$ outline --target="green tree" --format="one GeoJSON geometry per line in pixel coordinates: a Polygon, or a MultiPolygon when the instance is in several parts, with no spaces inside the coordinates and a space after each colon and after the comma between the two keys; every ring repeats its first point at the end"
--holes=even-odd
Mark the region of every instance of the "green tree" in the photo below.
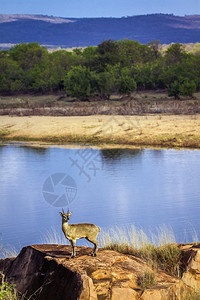
{"type": "Polygon", "coordinates": [[[97,52],[96,50],[97,55],[95,56],[94,61],[95,68],[92,68],[95,70],[99,72],[104,72],[108,64],[113,66],[119,62],[119,47],[117,42],[112,40],[107,40],[105,41],[104,41],[97,46],[97,52]]]}
{"type": "Polygon", "coordinates": [[[87,68],[83,66],[77,66],[75,67],[71,67],[73,68],[69,71],[64,79],[64,87],[66,92],[68,96],[76,97],[81,99],[85,99],[91,96],[95,93],[96,89],[96,77],[94,73],[92,72],[87,68]]]}
{"type": "Polygon", "coordinates": [[[159,48],[160,42],[160,40],[155,40],[157,41],[151,41],[147,44],[152,50],[154,54],[155,58],[161,57],[160,56],[159,48]]]}
{"type": "Polygon", "coordinates": [[[168,88],[168,96],[170,97],[174,96],[175,99],[180,99],[180,83],[176,80],[170,84],[168,88]]]}
{"type": "Polygon", "coordinates": [[[146,62],[151,62],[156,59],[157,55],[153,49],[147,45],[143,45],[136,41],[135,41],[124,39],[125,40],[120,40],[118,43],[119,47],[119,51],[118,52],[119,60],[122,66],[130,68],[131,66],[135,66],[139,64],[148,63],[146,62]]]}
{"type": "Polygon", "coordinates": [[[22,81],[23,72],[22,71],[16,62],[12,61],[10,58],[4,57],[0,59],[0,92],[7,93],[11,93],[9,92],[15,91],[14,86],[12,89],[11,87],[16,80],[17,80],[18,84],[21,80],[22,81]]]}
{"type": "Polygon", "coordinates": [[[183,48],[182,44],[176,43],[175,44],[171,44],[167,50],[165,56],[167,66],[168,65],[180,63],[182,59],[183,59],[186,54],[186,53],[183,48]]]}
{"type": "Polygon", "coordinates": [[[120,94],[128,94],[128,96],[131,92],[135,91],[137,86],[135,81],[133,77],[131,75],[130,71],[127,67],[123,67],[125,68],[122,68],[120,73],[121,73],[118,80],[118,90],[120,94]]]}
{"type": "Polygon", "coordinates": [[[109,99],[111,94],[115,91],[115,85],[116,81],[114,76],[115,75],[110,72],[106,71],[97,74],[97,78],[98,92],[99,92],[101,97],[109,99]]]}
{"type": "Polygon", "coordinates": [[[20,67],[25,71],[30,69],[39,64],[39,62],[44,61],[48,56],[48,52],[46,48],[45,47],[41,47],[38,43],[33,43],[25,44],[27,43],[22,43],[10,48],[9,53],[10,58],[17,62],[20,67]]]}
{"type": "Polygon", "coordinates": [[[196,85],[194,81],[189,81],[187,78],[180,86],[180,94],[184,96],[189,96],[193,97],[193,94],[196,90],[196,85]]]}

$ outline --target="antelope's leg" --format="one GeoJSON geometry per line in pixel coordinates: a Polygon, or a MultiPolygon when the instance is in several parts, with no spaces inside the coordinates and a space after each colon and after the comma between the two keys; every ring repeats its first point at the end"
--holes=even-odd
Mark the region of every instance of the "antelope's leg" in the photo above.
{"type": "Polygon", "coordinates": [[[94,244],[94,248],[93,251],[95,257],[97,254],[99,243],[96,239],[96,243],[94,244]]]}
{"type": "Polygon", "coordinates": [[[94,247],[91,253],[92,256],[96,256],[96,255],[98,248],[99,243],[96,239],[92,239],[86,238],[89,242],[93,243],[94,247]]]}
{"type": "Polygon", "coordinates": [[[74,258],[76,256],[75,247],[76,240],[70,240],[70,243],[72,248],[72,252],[71,257],[74,258]]]}

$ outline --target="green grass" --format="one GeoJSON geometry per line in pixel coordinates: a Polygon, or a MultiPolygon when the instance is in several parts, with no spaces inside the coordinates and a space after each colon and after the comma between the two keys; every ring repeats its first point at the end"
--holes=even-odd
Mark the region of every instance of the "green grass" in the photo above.
{"type": "Polygon", "coordinates": [[[37,296],[40,292],[42,288],[42,286],[31,295],[28,298],[25,292],[25,294],[20,294],[22,293],[18,292],[15,285],[7,282],[5,279],[5,275],[1,272],[0,273],[0,300],[26,300],[37,299],[37,296]]]}
{"type": "Polygon", "coordinates": [[[148,289],[149,288],[156,282],[155,278],[155,274],[149,271],[146,271],[143,275],[138,277],[137,280],[138,285],[140,286],[142,290],[148,289]]]}
{"type": "Polygon", "coordinates": [[[18,293],[17,295],[17,290],[15,289],[15,285],[7,283],[5,280],[5,278],[4,274],[0,272],[0,278],[1,282],[0,287],[0,299],[3,300],[19,300],[18,293]]]}
{"type": "Polygon", "coordinates": [[[4,139],[10,132],[8,129],[0,128],[0,139],[4,139]]]}

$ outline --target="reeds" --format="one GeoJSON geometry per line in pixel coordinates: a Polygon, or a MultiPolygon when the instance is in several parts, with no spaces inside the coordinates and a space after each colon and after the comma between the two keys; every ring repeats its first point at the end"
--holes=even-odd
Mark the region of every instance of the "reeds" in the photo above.
{"type": "Polygon", "coordinates": [[[0,259],[15,257],[19,254],[19,251],[14,247],[7,248],[1,247],[0,248],[0,259]]]}
{"type": "Polygon", "coordinates": [[[180,276],[180,259],[181,251],[175,243],[175,238],[172,230],[164,226],[157,229],[155,233],[149,231],[149,234],[145,233],[142,229],[138,229],[134,226],[130,226],[129,228],[122,228],[116,227],[111,229],[106,232],[101,233],[100,240],[101,248],[108,249],[117,251],[121,253],[132,255],[139,257],[146,261],[152,268],[159,268],[171,274],[176,276],[180,276]]]}
{"type": "Polygon", "coordinates": [[[67,241],[61,230],[57,230],[53,227],[50,227],[52,228],[46,231],[46,232],[42,234],[41,241],[41,243],[46,244],[58,244],[62,245],[66,244],[67,241]]]}

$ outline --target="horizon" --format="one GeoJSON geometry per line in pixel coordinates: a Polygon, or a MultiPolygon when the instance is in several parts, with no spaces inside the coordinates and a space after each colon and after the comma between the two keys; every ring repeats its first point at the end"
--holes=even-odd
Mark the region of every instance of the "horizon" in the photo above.
{"type": "Polygon", "coordinates": [[[152,0],[150,4],[148,0],[127,0],[72,0],[59,0],[50,2],[47,0],[30,0],[27,4],[27,0],[1,0],[0,5],[0,10],[2,14],[40,15],[57,16],[65,18],[102,18],[106,17],[111,18],[118,18],[132,16],[136,16],[152,14],[172,14],[176,16],[195,15],[200,15],[200,5],[199,0],[184,1],[182,0],[168,0],[167,3],[160,3],[160,0],[152,0]]]}
{"type": "Polygon", "coordinates": [[[69,19],[88,18],[127,18],[140,16],[157,15],[167,15],[177,17],[197,16],[200,16],[200,12],[199,14],[190,14],[180,15],[172,13],[158,13],[154,12],[156,13],[150,13],[133,15],[119,16],[103,16],[83,17],[85,16],[79,17],[64,16],[56,15],[52,15],[36,13],[0,13],[0,17],[2,15],[25,16],[36,16],[59,18],[69,19]]]}

